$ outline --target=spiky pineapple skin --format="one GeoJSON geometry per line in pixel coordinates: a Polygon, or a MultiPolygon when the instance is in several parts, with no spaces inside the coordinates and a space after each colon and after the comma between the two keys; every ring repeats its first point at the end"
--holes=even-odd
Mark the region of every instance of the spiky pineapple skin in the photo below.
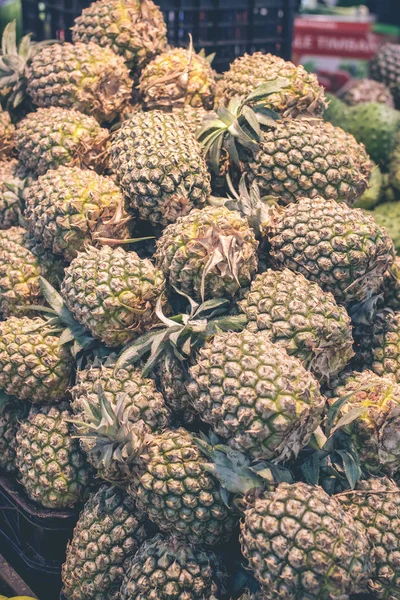
{"type": "Polygon", "coordinates": [[[138,461],[131,469],[129,490],[136,502],[137,506],[147,514],[150,520],[156,524],[161,530],[184,539],[191,544],[199,544],[214,545],[230,536],[235,525],[236,518],[231,509],[226,506],[220,494],[219,485],[212,475],[205,471],[204,466],[206,461],[194,441],[192,434],[181,428],[174,430],[166,430],[161,434],[154,436],[153,440],[141,454],[138,461]]]}
{"type": "Polygon", "coordinates": [[[67,167],[61,166],[56,170],[51,170],[37,179],[29,188],[26,198],[25,216],[27,220],[30,233],[55,254],[63,256],[67,261],[72,261],[87,245],[101,244],[102,238],[122,239],[130,237],[127,221],[129,217],[124,211],[124,200],[120,190],[111,178],[99,175],[92,171],[84,171],[77,167],[67,167]]]}
{"type": "Polygon", "coordinates": [[[357,143],[351,135],[321,120],[284,119],[265,129],[257,152],[243,152],[244,169],[248,172],[249,183],[255,182],[259,187],[262,194],[276,196],[283,205],[296,202],[300,194],[310,197],[320,196],[326,199],[342,200],[351,206],[367,188],[372,168],[372,164],[363,146],[357,143]]]}
{"type": "Polygon", "coordinates": [[[16,149],[20,163],[26,171],[38,176],[43,174],[50,169],[57,169],[60,165],[99,169],[103,168],[105,160],[105,151],[109,135],[107,130],[103,129],[94,118],[72,109],[66,109],[57,107],[40,108],[34,113],[30,113],[18,124],[15,139],[16,149]]]}
{"type": "Polygon", "coordinates": [[[121,345],[136,337],[152,325],[154,320],[154,311],[157,300],[164,290],[165,281],[161,272],[147,259],[141,259],[134,251],[128,252],[121,248],[112,248],[105,246],[99,249],[90,247],[76,257],[65,271],[65,277],[61,286],[61,292],[67,305],[79,323],[88,329],[92,335],[111,347],[121,345]]]}
{"type": "Polygon", "coordinates": [[[226,578],[226,572],[219,557],[210,551],[192,547],[186,543],[174,538],[166,538],[158,535],[143,544],[129,565],[121,587],[121,600],[169,600],[173,598],[196,600],[210,600],[224,593],[224,585],[226,578]]]}
{"type": "Polygon", "coordinates": [[[364,527],[372,549],[372,557],[374,568],[369,584],[369,589],[376,598],[387,600],[395,600],[400,598],[400,572],[399,561],[400,549],[398,540],[400,536],[400,491],[395,482],[386,477],[359,481],[353,494],[349,493],[338,497],[345,511],[364,527]]]}
{"type": "Polygon", "coordinates": [[[15,126],[12,124],[10,114],[0,108],[0,156],[2,160],[12,153],[14,146],[14,142],[15,126]]]}
{"type": "Polygon", "coordinates": [[[4,158],[0,160],[0,181],[3,182],[4,180],[13,179],[17,176],[18,167],[18,163],[17,159],[13,158],[9,159],[10,158],[4,158]]]}
{"type": "Polygon", "coordinates": [[[215,83],[214,75],[210,65],[205,58],[196,54],[193,49],[173,48],[155,57],[145,68],[141,74],[139,82],[139,90],[144,106],[148,109],[160,108],[166,106],[182,106],[187,105],[212,109],[214,99],[215,83]]]}
{"type": "Polygon", "coordinates": [[[16,176],[15,170],[3,171],[2,167],[0,164],[0,169],[4,174],[0,174],[0,231],[6,230],[19,224],[23,210],[23,203],[18,190],[23,187],[23,181],[16,176]],[[9,189],[11,185],[13,189],[9,189]]]}
{"type": "MultiPolygon", "coordinates": [[[[88,400],[98,406],[99,385],[112,408],[116,408],[119,403],[123,403],[123,409],[122,418],[130,423],[136,423],[142,421],[149,430],[154,433],[165,428],[169,425],[170,415],[162,395],[156,390],[154,382],[150,379],[142,377],[140,369],[130,365],[116,371],[112,359],[102,364],[95,363],[77,373],[76,384],[71,390],[73,400],[72,407],[77,421],[86,423],[87,419],[83,410],[82,401],[88,400]]],[[[100,452],[95,447],[94,440],[83,437],[81,441],[81,445],[87,456],[89,461],[96,469],[99,476],[103,479],[120,484],[127,481],[126,471],[118,461],[111,461],[110,465],[105,465],[100,452]]],[[[76,425],[77,432],[84,435],[91,432],[89,428],[82,425],[76,425]]]]}
{"type": "Polygon", "coordinates": [[[283,116],[295,117],[303,113],[317,117],[322,115],[326,106],[323,89],[318,83],[317,77],[313,74],[307,73],[302,65],[296,66],[292,63],[274,55],[256,52],[252,55],[246,54],[235,59],[229,69],[218,83],[215,106],[217,109],[221,102],[225,105],[235,96],[246,96],[252,92],[261,85],[273,81],[278,77],[287,78],[289,86],[275,93],[270,95],[264,100],[265,106],[277,112],[283,116]]]}
{"type": "Polygon", "coordinates": [[[224,438],[229,446],[254,458],[284,460],[297,455],[320,423],[325,402],[320,393],[318,383],[296,358],[290,356],[282,349],[272,343],[267,332],[263,331],[255,333],[245,330],[240,333],[223,333],[215,335],[199,352],[194,365],[190,369],[191,379],[188,389],[192,397],[193,404],[201,419],[210,425],[216,433],[224,438]]]}
{"type": "Polygon", "coordinates": [[[360,372],[351,371],[343,373],[338,379],[332,382],[332,388],[329,393],[331,405],[340,399],[347,398],[340,410],[339,416],[347,415],[351,410],[365,409],[351,424],[343,426],[343,430],[350,435],[359,457],[360,464],[364,471],[377,475],[384,473],[392,475],[400,469],[400,455],[398,448],[400,437],[400,386],[387,377],[381,377],[368,370],[360,372]]]}
{"type": "Polygon", "coordinates": [[[40,242],[36,242],[22,227],[14,227],[0,232],[0,310],[4,317],[12,315],[21,316],[29,312],[29,306],[37,304],[45,304],[40,287],[39,277],[43,276],[56,285],[61,281],[63,274],[63,265],[49,252],[43,246],[40,242]]]}
{"type": "Polygon", "coordinates": [[[320,600],[349,599],[351,593],[364,591],[371,568],[369,561],[370,550],[364,531],[358,527],[352,517],[343,510],[336,499],[327,495],[322,489],[299,482],[294,484],[281,483],[274,491],[267,492],[246,510],[244,520],[241,525],[241,545],[243,553],[260,584],[266,600],[301,600],[305,597],[320,600]]]}
{"type": "Polygon", "coordinates": [[[72,108],[93,116],[100,122],[106,121],[110,122],[122,111],[130,99],[132,83],[129,76],[129,72],[124,60],[107,47],[102,47],[92,42],[86,43],[76,42],[75,44],[65,43],[46,46],[34,56],[30,64],[28,77],[27,90],[36,105],[44,108],[57,106],[68,109],[72,108]]]}
{"type": "Polygon", "coordinates": [[[65,396],[72,376],[73,364],[72,356],[67,348],[59,344],[59,332],[40,317],[30,319],[26,317],[11,317],[5,321],[0,322],[0,388],[8,394],[13,395],[22,400],[29,400],[34,403],[49,404],[62,400],[65,396]]]}
{"type": "Polygon", "coordinates": [[[385,271],[394,261],[394,248],[392,242],[384,229],[378,226],[372,218],[358,209],[351,209],[344,204],[317,198],[302,198],[295,204],[290,205],[274,216],[268,232],[268,239],[271,245],[270,258],[273,267],[280,269],[285,267],[303,274],[306,278],[319,284],[324,291],[332,293],[337,302],[348,305],[362,300],[380,289],[385,271]]]}
{"type": "Polygon", "coordinates": [[[203,283],[204,282],[204,298],[232,296],[238,291],[239,287],[248,286],[256,271],[258,262],[256,253],[258,245],[253,232],[246,221],[236,211],[230,211],[224,207],[207,207],[201,210],[194,210],[166,228],[157,242],[155,257],[157,266],[162,270],[170,286],[174,286],[195,299],[201,299],[203,283]],[[208,269],[215,249],[221,247],[221,253],[225,252],[224,243],[232,250],[231,260],[237,260],[237,272],[236,277],[229,271],[229,259],[208,269]]]}
{"type": "Polygon", "coordinates": [[[150,0],[143,2],[136,0],[98,0],[82,11],[81,15],[76,18],[72,31],[73,42],[94,42],[103,47],[109,47],[116,53],[123,57],[130,69],[139,71],[157,54],[163,51],[167,45],[166,26],[161,10],[150,0]]]}
{"type": "Polygon", "coordinates": [[[128,201],[137,212],[140,218],[156,226],[160,225],[164,226],[175,221],[180,216],[187,214],[192,208],[204,205],[210,194],[210,178],[202,151],[194,136],[191,136],[183,124],[175,115],[162,113],[161,111],[152,111],[147,113],[138,112],[130,119],[124,122],[113,138],[110,148],[111,166],[128,201]]]}
{"type": "Polygon", "coordinates": [[[79,446],[78,440],[72,437],[72,425],[68,421],[72,416],[68,403],[62,403],[57,406],[32,407],[27,420],[21,424],[16,436],[17,442],[16,446],[17,464],[21,483],[30,498],[45,507],[52,508],[71,508],[84,499],[88,494],[92,473],[79,446]]]}
{"type": "Polygon", "coordinates": [[[256,276],[243,300],[238,303],[241,311],[245,313],[248,319],[247,327],[251,332],[264,331],[269,333],[272,342],[286,350],[289,355],[295,356],[321,380],[326,380],[340,372],[354,355],[351,322],[345,309],[337,305],[332,295],[323,291],[317,284],[308,281],[303,275],[288,270],[276,271],[269,269],[263,273],[256,276]]]}
{"type": "Polygon", "coordinates": [[[396,108],[399,108],[400,104],[400,71],[399,67],[400,53],[400,46],[397,44],[393,44],[389,43],[382,46],[371,60],[369,64],[369,73],[372,79],[384,83],[390,90],[394,99],[396,108]]]}
{"type": "Polygon", "coordinates": [[[16,460],[16,435],[21,422],[26,418],[29,411],[29,407],[27,403],[19,401],[14,398],[11,398],[0,407],[0,469],[7,473],[14,475],[17,473],[16,460]]]}
{"type": "Polygon", "coordinates": [[[341,96],[341,99],[348,105],[353,106],[368,102],[376,102],[388,105],[389,107],[394,108],[394,99],[389,89],[385,84],[366,78],[367,79],[354,80],[341,96]]]}
{"type": "Polygon", "coordinates": [[[67,600],[119,600],[119,588],[127,567],[126,563],[138,550],[147,537],[144,514],[136,508],[133,499],[121,488],[103,485],[97,492],[91,495],[85,504],[74,530],[73,536],[67,548],[66,560],[62,568],[63,592],[67,600]]]}

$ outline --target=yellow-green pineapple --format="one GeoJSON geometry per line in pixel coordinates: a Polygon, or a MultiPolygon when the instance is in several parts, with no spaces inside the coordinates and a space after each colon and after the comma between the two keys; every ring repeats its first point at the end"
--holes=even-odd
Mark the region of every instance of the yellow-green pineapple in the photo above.
{"type": "Polygon", "coordinates": [[[79,440],[73,437],[72,425],[69,421],[72,415],[67,402],[63,402],[56,406],[35,406],[31,408],[28,418],[21,424],[16,436],[16,464],[18,469],[20,481],[29,497],[43,506],[49,508],[71,508],[88,496],[92,477],[92,472],[79,445],[79,440]]]}
{"type": "Polygon", "coordinates": [[[217,85],[215,104],[216,110],[222,104],[227,105],[234,96],[247,96],[260,86],[273,82],[278,78],[287,79],[287,86],[283,89],[272,94],[262,101],[263,105],[284,117],[297,117],[300,113],[317,117],[322,115],[326,107],[323,88],[319,85],[316,75],[307,72],[302,65],[297,66],[277,56],[257,52],[236,58],[217,85]]]}
{"type": "Polygon", "coordinates": [[[342,371],[354,354],[351,321],[344,307],[337,305],[332,294],[325,292],[315,283],[309,281],[301,274],[285,269],[278,271],[268,269],[255,277],[244,297],[238,304],[240,309],[248,318],[247,329],[252,332],[263,331],[269,334],[271,341],[299,359],[320,380],[328,380],[342,371]]]}
{"type": "Polygon", "coordinates": [[[89,331],[93,337],[99,339],[108,346],[112,347],[121,345],[133,339],[152,326],[155,321],[155,308],[157,300],[164,290],[165,280],[161,271],[153,265],[149,259],[142,259],[133,251],[128,252],[122,248],[112,248],[106,245],[98,249],[90,246],[76,257],[65,270],[65,276],[61,285],[61,293],[68,308],[79,323],[89,331]]]}
{"type": "Polygon", "coordinates": [[[155,57],[142,71],[139,82],[139,90],[142,102],[147,109],[151,109],[174,106],[176,107],[188,105],[209,109],[213,108],[215,85],[214,74],[210,65],[206,58],[200,55],[196,54],[191,43],[189,49],[181,48],[172,48],[155,57]]]}
{"type": "Polygon", "coordinates": [[[15,315],[20,316],[29,312],[29,306],[37,304],[44,304],[43,294],[40,288],[39,277],[43,276],[55,285],[59,285],[63,276],[63,264],[40,243],[33,238],[21,227],[16,226],[0,232],[0,312],[5,316],[15,315]]]}
{"type": "Polygon", "coordinates": [[[67,547],[66,558],[62,571],[63,593],[67,600],[94,600],[102,597],[108,600],[118,600],[120,586],[127,569],[127,561],[133,557],[147,538],[145,514],[137,509],[133,500],[123,489],[115,486],[103,485],[97,492],[92,494],[86,502],[75,527],[72,538],[67,547]]]}
{"type": "Polygon", "coordinates": [[[50,170],[32,183],[26,195],[26,206],[25,215],[31,235],[56,255],[60,255],[69,261],[73,260],[79,252],[89,245],[99,245],[106,243],[117,244],[119,240],[128,239],[130,235],[128,224],[130,217],[125,211],[125,203],[122,193],[111,178],[99,175],[92,171],[85,171],[77,167],[67,167],[61,166],[56,170],[50,170]]]}
{"type": "Polygon", "coordinates": [[[256,271],[258,263],[257,254],[258,243],[250,226],[236,211],[231,211],[223,207],[207,207],[200,210],[193,210],[167,227],[158,240],[155,254],[156,264],[163,272],[170,287],[176,288],[195,299],[230,297],[234,295],[241,286],[248,286],[256,271]]]}
{"type": "Polygon", "coordinates": [[[103,47],[109,47],[116,53],[123,57],[131,70],[135,73],[140,70],[156,55],[165,50],[167,43],[166,35],[167,31],[163,15],[159,7],[150,0],[97,0],[84,9],[76,19],[72,28],[72,37],[74,42],[94,42],[103,47]]]}
{"type": "Polygon", "coordinates": [[[74,109],[66,109],[57,107],[39,108],[35,113],[30,113],[18,123],[15,139],[16,149],[20,165],[26,172],[37,176],[42,175],[50,169],[57,169],[60,165],[73,166],[98,170],[103,169],[106,163],[106,150],[109,137],[109,132],[101,127],[94,117],[88,116],[74,109]]]}
{"type": "Polygon", "coordinates": [[[129,204],[141,219],[155,226],[163,226],[176,221],[178,217],[185,215],[193,208],[204,206],[210,194],[210,178],[203,151],[194,137],[175,114],[164,113],[158,110],[145,113],[139,111],[123,124],[113,137],[110,148],[111,167],[116,176],[129,204]]]}

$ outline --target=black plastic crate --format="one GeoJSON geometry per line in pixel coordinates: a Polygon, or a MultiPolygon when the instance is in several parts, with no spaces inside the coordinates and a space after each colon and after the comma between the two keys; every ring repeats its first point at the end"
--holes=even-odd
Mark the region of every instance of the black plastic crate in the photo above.
{"type": "MultiPolygon", "coordinates": [[[[192,34],[196,49],[204,48],[207,54],[217,53],[213,66],[220,71],[225,70],[236,56],[256,51],[271,52],[289,60],[291,53],[295,0],[158,0],[167,23],[170,44],[187,46],[188,42],[188,33],[192,34]]],[[[54,38],[70,41],[70,29],[76,16],[89,4],[90,0],[54,0],[50,1],[22,0],[24,27],[25,32],[32,31],[36,40],[54,38]]]]}
{"type": "Polygon", "coordinates": [[[78,518],[78,511],[68,510],[53,510],[42,508],[28,499],[22,488],[7,476],[0,475],[0,546],[2,551],[13,566],[20,573],[42,600],[53,600],[58,597],[61,586],[60,576],[62,563],[64,562],[66,546],[78,518]]]}
{"type": "Polygon", "coordinates": [[[15,596],[25,596],[34,597],[34,593],[24,580],[20,576],[5,559],[1,554],[0,556],[0,595],[4,595],[8,597],[15,596]]]}

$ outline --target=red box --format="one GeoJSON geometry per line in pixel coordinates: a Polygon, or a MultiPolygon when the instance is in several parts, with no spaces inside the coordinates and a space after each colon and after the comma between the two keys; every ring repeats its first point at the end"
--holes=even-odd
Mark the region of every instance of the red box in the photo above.
{"type": "Polygon", "coordinates": [[[303,16],[296,18],[295,22],[293,48],[293,61],[297,64],[302,64],[309,70],[317,74],[321,83],[329,91],[335,92],[353,78],[362,78],[367,76],[367,67],[369,59],[375,54],[380,45],[389,41],[397,40],[397,36],[376,32],[373,16],[365,16],[357,20],[344,17],[318,16],[312,16],[303,16]]]}

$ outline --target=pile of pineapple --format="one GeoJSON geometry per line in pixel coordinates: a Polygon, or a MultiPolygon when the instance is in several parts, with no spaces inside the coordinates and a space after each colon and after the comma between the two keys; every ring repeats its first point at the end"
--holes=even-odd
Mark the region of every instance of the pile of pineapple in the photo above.
{"type": "MultiPolygon", "coordinates": [[[[168,48],[162,12],[149,0],[97,0],[75,20],[72,43],[32,44],[27,36],[17,45],[13,23],[5,31],[0,59],[1,128],[0,249],[0,468],[22,485],[30,499],[49,509],[75,508],[81,512],[61,572],[65,600],[346,600],[359,593],[387,600],[400,599],[400,314],[400,271],[391,237],[372,215],[354,207],[366,193],[375,168],[363,144],[347,131],[323,119],[328,103],[315,76],[274,55],[258,53],[237,58],[221,77],[212,70],[210,58],[189,48],[168,48]]],[[[399,72],[390,87],[398,102],[399,72]]],[[[385,102],[391,93],[382,86],[379,95],[385,102]]]]}

